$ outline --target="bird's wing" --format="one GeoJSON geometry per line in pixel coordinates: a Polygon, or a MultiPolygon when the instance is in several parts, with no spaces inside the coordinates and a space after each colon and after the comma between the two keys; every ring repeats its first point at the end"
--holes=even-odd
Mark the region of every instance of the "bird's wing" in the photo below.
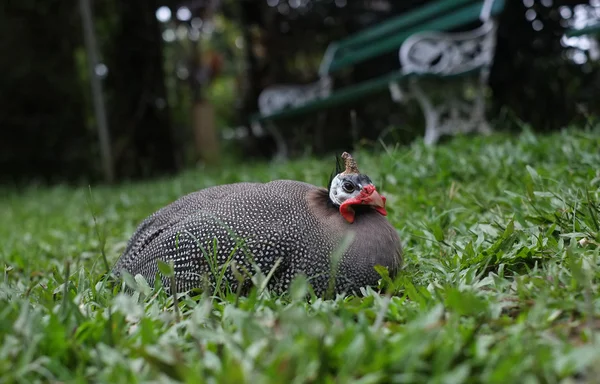
{"type": "Polygon", "coordinates": [[[139,253],[155,238],[172,226],[184,218],[202,209],[211,204],[216,200],[223,199],[230,195],[245,189],[252,189],[262,185],[259,183],[239,183],[215,186],[193,192],[182,197],[157,211],[148,217],[138,226],[128,242],[120,260],[114,268],[119,268],[122,261],[130,258],[139,253]]]}

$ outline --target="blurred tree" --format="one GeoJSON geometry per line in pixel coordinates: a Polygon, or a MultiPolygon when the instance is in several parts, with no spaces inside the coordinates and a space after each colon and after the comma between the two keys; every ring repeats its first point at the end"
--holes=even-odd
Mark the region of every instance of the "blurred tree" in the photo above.
{"type": "MultiPolygon", "coordinates": [[[[218,139],[218,125],[228,121],[234,112],[229,99],[224,104],[222,99],[227,96],[224,87],[222,82],[215,86],[215,82],[224,71],[230,72],[228,78],[232,80],[230,57],[235,48],[235,37],[238,33],[229,21],[221,16],[219,0],[204,0],[200,1],[171,1],[157,9],[156,16],[160,22],[164,44],[169,99],[175,109],[175,119],[178,123],[177,132],[177,140],[182,143],[194,142],[194,146],[187,145],[185,152],[185,161],[192,162],[199,160],[207,164],[217,164],[220,156],[220,143],[218,139]],[[235,32],[232,37],[232,28],[235,32]]],[[[233,99],[231,90],[228,98],[233,99]]]]}
{"type": "Polygon", "coordinates": [[[0,88],[0,178],[6,181],[23,181],[33,179],[48,181],[77,178],[85,174],[92,174],[100,168],[96,166],[95,132],[87,128],[85,121],[86,104],[78,74],[75,52],[81,45],[81,24],[78,18],[78,7],[71,2],[52,0],[41,2],[30,0],[3,2],[0,12],[0,88]]]}
{"type": "MultiPolygon", "coordinates": [[[[168,173],[190,164],[189,150],[193,135],[192,105],[212,103],[216,112],[214,125],[229,126],[228,136],[236,138],[247,154],[271,155],[274,147],[270,138],[245,127],[248,116],[256,111],[259,91],[274,83],[307,83],[317,80],[317,70],[327,44],[432,0],[175,0],[127,1],[107,0],[94,3],[95,25],[105,70],[104,83],[117,177],[134,178],[168,173]],[[157,21],[159,7],[167,7],[171,24],[157,21]]],[[[95,179],[101,175],[98,148],[77,4],[52,0],[44,2],[7,0],[0,9],[0,57],[0,127],[0,179],[95,179]]],[[[585,112],[599,114],[600,63],[589,60],[593,55],[584,46],[593,40],[563,38],[563,33],[588,0],[509,0],[500,20],[496,60],[491,76],[491,117],[497,117],[497,126],[514,126],[515,117],[537,129],[555,129],[570,123],[584,124],[585,112]]],[[[398,107],[385,91],[378,96],[336,108],[323,114],[287,122],[282,131],[295,154],[308,150],[319,153],[349,148],[356,142],[375,143],[380,137],[389,142],[408,142],[421,134],[422,117],[417,105],[398,107]]],[[[397,52],[392,52],[334,76],[335,87],[341,87],[398,69],[397,52]]],[[[599,0],[592,0],[591,13],[600,15],[599,0]]],[[[205,123],[209,114],[199,113],[195,121],[205,123]]]]}
{"type": "MultiPolygon", "coordinates": [[[[91,104],[79,9],[76,3],[51,0],[42,3],[30,0],[5,2],[0,10],[0,32],[4,37],[0,42],[0,106],[0,124],[2,131],[0,141],[0,179],[7,180],[75,181],[81,179],[93,181],[101,178],[97,137],[91,104]]],[[[163,174],[177,170],[170,128],[169,109],[165,93],[161,35],[155,15],[158,2],[136,0],[127,2],[113,1],[96,2],[95,28],[98,33],[104,59],[106,95],[116,173],[119,178],[132,178],[163,174]]]]}
{"type": "MultiPolygon", "coordinates": [[[[569,124],[585,124],[585,116],[580,113],[579,104],[586,101],[580,97],[585,88],[593,87],[597,99],[600,86],[598,79],[598,66],[591,63],[577,63],[570,59],[567,48],[564,43],[564,33],[572,16],[573,8],[579,4],[587,4],[588,0],[525,0],[525,1],[507,1],[505,12],[501,14],[495,64],[490,77],[490,85],[493,91],[493,108],[492,115],[499,115],[504,111],[524,122],[530,124],[534,130],[554,130],[569,124]],[[591,71],[595,66],[595,74],[591,71]]],[[[513,123],[508,127],[516,127],[513,123]]],[[[598,113],[597,103],[594,103],[598,113]]],[[[509,123],[514,119],[508,118],[509,123]]]]}

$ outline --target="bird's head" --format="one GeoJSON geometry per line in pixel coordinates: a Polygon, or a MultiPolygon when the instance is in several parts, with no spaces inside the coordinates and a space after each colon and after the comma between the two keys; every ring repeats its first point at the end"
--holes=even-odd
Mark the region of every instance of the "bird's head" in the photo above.
{"type": "Polygon", "coordinates": [[[362,206],[373,209],[382,215],[388,215],[385,206],[386,198],[378,193],[370,178],[366,175],[359,172],[356,162],[349,153],[345,152],[340,156],[344,163],[342,166],[340,159],[337,159],[336,170],[332,176],[329,188],[329,197],[332,203],[339,208],[340,213],[349,223],[353,223],[355,219],[356,208],[362,206]]]}

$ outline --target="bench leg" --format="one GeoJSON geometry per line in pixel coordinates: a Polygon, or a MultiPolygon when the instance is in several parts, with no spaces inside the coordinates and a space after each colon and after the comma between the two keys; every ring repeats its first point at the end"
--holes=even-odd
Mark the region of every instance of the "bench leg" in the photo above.
{"type": "Polygon", "coordinates": [[[411,82],[410,87],[411,93],[419,103],[425,116],[425,124],[426,122],[424,141],[426,145],[431,145],[436,143],[439,139],[441,135],[439,128],[440,112],[433,106],[433,102],[427,96],[420,86],[415,82],[411,82]]]}
{"type": "Polygon", "coordinates": [[[327,114],[326,112],[319,112],[317,116],[317,121],[315,125],[313,140],[314,150],[317,152],[321,152],[325,150],[325,144],[324,133],[327,114]]]}
{"type": "Polygon", "coordinates": [[[410,83],[410,91],[421,107],[425,116],[425,124],[426,122],[424,141],[425,145],[432,145],[437,143],[442,135],[454,135],[460,133],[478,132],[484,134],[489,134],[492,130],[485,117],[485,97],[484,93],[485,85],[479,81],[475,88],[475,95],[473,100],[467,100],[462,97],[462,87],[455,89],[448,89],[443,92],[443,99],[437,103],[426,93],[418,82],[415,81],[410,83]]]}
{"type": "Polygon", "coordinates": [[[479,79],[476,89],[476,98],[475,102],[476,104],[473,112],[477,114],[476,117],[478,132],[484,135],[489,135],[492,133],[492,129],[486,117],[486,102],[485,91],[487,87],[487,83],[489,76],[489,69],[486,69],[481,72],[479,79]]]}
{"type": "Polygon", "coordinates": [[[284,160],[288,158],[288,150],[285,141],[277,128],[273,122],[267,121],[262,124],[259,122],[254,122],[251,124],[251,128],[256,136],[263,136],[265,131],[269,133],[273,138],[275,142],[276,148],[276,152],[274,156],[274,160],[284,160]]]}
{"type": "Polygon", "coordinates": [[[277,151],[274,156],[275,161],[282,161],[288,159],[288,150],[286,142],[274,123],[268,120],[265,125],[265,129],[271,134],[275,141],[277,151]]]}

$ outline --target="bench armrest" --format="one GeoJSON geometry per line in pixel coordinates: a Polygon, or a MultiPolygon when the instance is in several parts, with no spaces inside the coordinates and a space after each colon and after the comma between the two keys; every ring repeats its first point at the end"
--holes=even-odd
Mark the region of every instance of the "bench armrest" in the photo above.
{"type": "Polygon", "coordinates": [[[469,32],[446,33],[431,31],[417,33],[407,39],[400,48],[399,55],[402,71],[407,74],[414,73],[424,74],[451,75],[470,71],[479,68],[488,68],[492,64],[495,47],[497,26],[494,20],[489,20],[480,27],[469,32]]]}
{"type": "Polygon", "coordinates": [[[315,83],[304,85],[297,85],[289,84],[273,85],[266,88],[261,92],[258,99],[258,103],[260,114],[264,116],[277,112],[289,107],[298,107],[314,99],[327,97],[331,93],[332,85],[332,79],[328,76],[323,76],[315,83]]]}
{"type": "Polygon", "coordinates": [[[331,64],[333,61],[337,52],[338,47],[337,43],[334,42],[329,44],[325,52],[318,71],[319,76],[323,78],[329,76],[329,72],[331,64]]]}

